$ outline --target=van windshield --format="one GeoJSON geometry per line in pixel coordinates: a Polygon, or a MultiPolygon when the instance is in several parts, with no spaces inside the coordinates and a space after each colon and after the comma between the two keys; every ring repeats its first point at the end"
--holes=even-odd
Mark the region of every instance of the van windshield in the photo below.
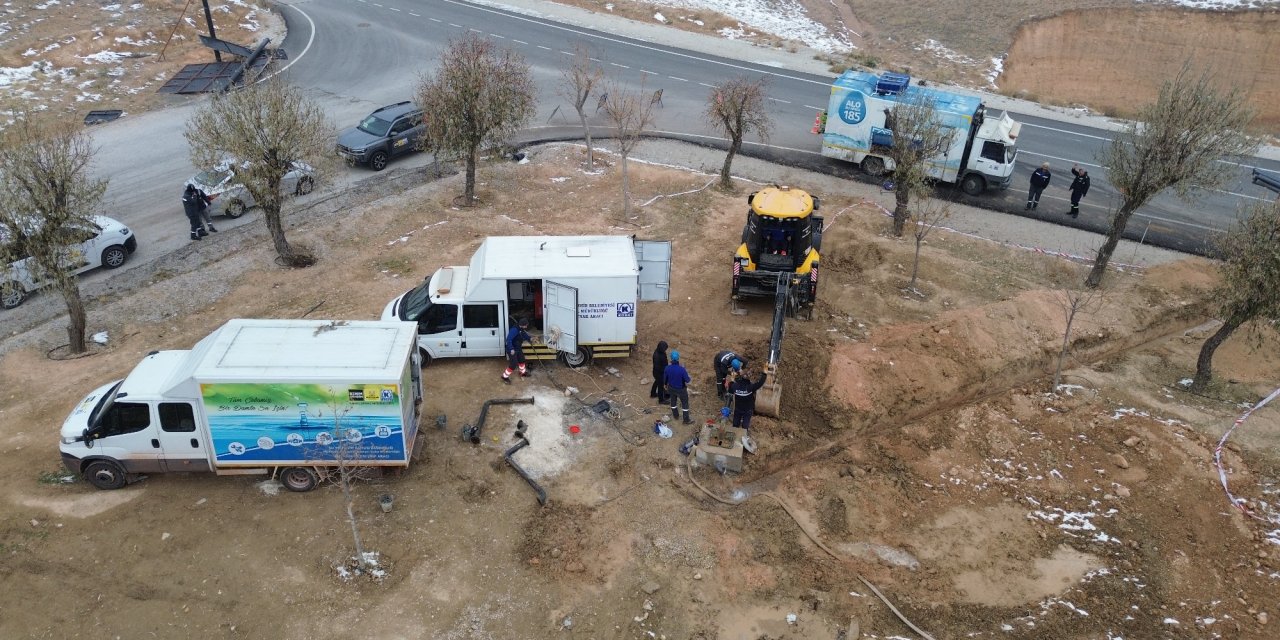
{"type": "Polygon", "coordinates": [[[418,321],[431,305],[428,280],[406,293],[402,299],[399,311],[400,320],[411,321],[418,321]]]}

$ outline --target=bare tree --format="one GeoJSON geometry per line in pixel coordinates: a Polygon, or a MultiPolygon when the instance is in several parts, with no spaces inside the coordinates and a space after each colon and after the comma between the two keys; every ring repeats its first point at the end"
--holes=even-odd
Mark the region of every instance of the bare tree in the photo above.
{"type": "Polygon", "coordinates": [[[949,202],[933,197],[932,189],[927,189],[921,192],[911,217],[912,232],[915,242],[913,262],[911,277],[908,287],[909,291],[918,296],[924,297],[916,288],[921,247],[929,233],[951,215],[951,207],[949,202]]]}
{"type": "Polygon", "coordinates": [[[590,130],[585,110],[585,106],[591,93],[603,80],[603,70],[591,60],[590,53],[586,46],[580,43],[575,46],[574,53],[570,66],[563,70],[561,81],[557,88],[557,93],[569,101],[574,107],[579,117],[584,134],[587,150],[588,170],[594,169],[594,152],[590,130]]]}
{"type": "Polygon", "coordinates": [[[417,92],[417,103],[426,113],[426,137],[440,150],[463,158],[466,166],[464,204],[470,206],[475,203],[476,168],[482,147],[504,144],[533,118],[536,104],[536,94],[529,67],[522,56],[510,49],[497,47],[491,40],[470,32],[452,41],[442,55],[435,74],[422,79],[417,92]]]}
{"type": "Polygon", "coordinates": [[[1085,287],[1080,276],[1084,268],[1074,263],[1067,263],[1058,279],[1057,299],[1064,315],[1065,325],[1061,347],[1056,362],[1051,391],[1056,393],[1061,382],[1061,373],[1070,351],[1070,344],[1075,320],[1078,314],[1096,312],[1102,305],[1104,289],[1085,287]]]}
{"type": "Polygon", "coordinates": [[[191,159],[196,166],[209,167],[234,162],[236,176],[260,207],[280,262],[287,266],[305,267],[314,263],[315,257],[290,245],[285,236],[281,214],[285,194],[280,190],[286,174],[303,164],[314,171],[332,157],[332,128],[319,105],[304,95],[302,90],[277,77],[225,93],[217,94],[188,121],[184,135],[190,144],[191,159]]]}
{"type": "MultiPolygon", "coordinates": [[[[1192,389],[1203,389],[1212,378],[1212,359],[1217,348],[1240,327],[1254,320],[1264,320],[1274,323],[1280,322],[1280,201],[1253,206],[1241,222],[1218,241],[1217,251],[1224,261],[1221,267],[1222,281],[1214,295],[1224,324],[1202,344],[1192,385],[1192,389]]],[[[1250,336],[1255,345],[1260,344],[1262,324],[1254,323],[1250,336]]]]}
{"type": "Polygon", "coordinates": [[[765,104],[767,79],[762,76],[753,80],[742,75],[728,80],[712,88],[704,116],[712,127],[729,138],[729,147],[720,175],[720,186],[727,190],[733,188],[730,173],[732,161],[741,150],[744,136],[753,131],[764,143],[768,140],[773,124],[765,104]]]}
{"type": "Polygon", "coordinates": [[[927,172],[927,163],[948,147],[955,130],[944,126],[937,117],[933,102],[927,96],[919,95],[896,104],[886,118],[886,128],[893,132],[891,145],[879,149],[892,161],[895,186],[895,208],[893,212],[893,234],[900,238],[911,215],[910,202],[912,197],[927,197],[931,189],[927,172]]]}
{"type": "Polygon", "coordinates": [[[1100,161],[1123,200],[1113,217],[1105,242],[1099,250],[1086,282],[1089,287],[1097,287],[1104,277],[1107,265],[1133,213],[1162,190],[1172,187],[1180,198],[1189,200],[1195,190],[1221,186],[1237,167],[1220,161],[1224,156],[1247,155],[1257,148],[1257,142],[1245,133],[1255,114],[1246,105],[1246,95],[1238,89],[1222,92],[1213,86],[1208,71],[1195,76],[1188,62],[1173,79],[1163,83],[1156,101],[1140,109],[1137,118],[1104,149],[1100,161]]]}
{"type": "Polygon", "coordinates": [[[628,158],[638,145],[644,133],[653,123],[653,109],[657,103],[646,90],[643,78],[639,90],[632,90],[616,82],[611,82],[604,105],[606,113],[615,130],[615,140],[619,150],[624,210],[624,220],[628,221],[632,219],[628,169],[628,158]]]}
{"type": "MultiPolygon", "coordinates": [[[[352,410],[351,403],[342,401],[346,396],[346,390],[329,386],[325,395],[329,399],[325,402],[333,424],[332,429],[318,434],[314,448],[308,452],[310,457],[322,460],[332,460],[336,469],[336,481],[342,490],[344,514],[351,531],[355,552],[355,571],[364,572],[376,566],[370,555],[366,554],[355,511],[353,485],[361,476],[360,456],[362,435],[358,428],[344,428],[343,421],[352,410]]],[[[310,413],[311,418],[324,420],[323,412],[310,413]]]]}
{"type": "MultiPolygon", "coordinates": [[[[36,282],[47,282],[61,294],[67,307],[69,349],[73,354],[86,351],[86,314],[74,270],[68,268],[81,260],[74,247],[99,232],[93,214],[101,203],[108,180],[92,178],[88,173],[95,152],[88,134],[68,120],[37,120],[25,113],[4,130],[0,142],[0,266],[6,267],[14,261],[25,257],[29,277],[36,282]]],[[[22,285],[0,279],[4,296],[15,297],[23,291],[22,285]]]]}

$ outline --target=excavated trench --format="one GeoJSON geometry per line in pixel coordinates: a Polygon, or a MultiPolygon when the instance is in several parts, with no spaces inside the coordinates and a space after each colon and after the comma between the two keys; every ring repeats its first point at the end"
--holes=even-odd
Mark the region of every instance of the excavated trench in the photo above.
{"type": "MultiPolygon", "coordinates": [[[[856,442],[893,432],[931,415],[995,397],[1032,383],[1043,382],[1054,370],[1065,324],[1061,309],[1053,299],[1059,292],[1041,290],[1026,292],[1010,300],[944,314],[932,322],[886,328],[868,341],[849,343],[819,353],[831,355],[825,371],[826,385],[785,385],[783,414],[814,429],[824,422],[829,427],[817,435],[827,438],[817,444],[809,433],[749,470],[744,488],[750,493],[774,487],[777,475],[797,465],[833,456],[856,442]],[[823,402],[817,395],[833,396],[835,402],[823,402]]],[[[1182,333],[1204,322],[1211,314],[1208,297],[1193,289],[1156,300],[1151,290],[1127,292],[1128,304],[1112,303],[1099,310],[1084,327],[1077,316],[1070,351],[1075,366],[1101,362],[1182,333]]],[[[806,370],[813,379],[812,361],[784,362],[786,381],[803,381],[806,370]]]]}

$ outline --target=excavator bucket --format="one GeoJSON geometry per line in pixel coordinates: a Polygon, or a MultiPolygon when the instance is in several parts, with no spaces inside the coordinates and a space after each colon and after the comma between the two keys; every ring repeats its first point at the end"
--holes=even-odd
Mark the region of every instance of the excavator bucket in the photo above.
{"type": "Polygon", "coordinates": [[[777,367],[771,364],[766,367],[767,378],[765,385],[756,392],[756,402],[755,411],[759,414],[775,418],[781,418],[781,404],[782,386],[778,378],[777,367]]]}

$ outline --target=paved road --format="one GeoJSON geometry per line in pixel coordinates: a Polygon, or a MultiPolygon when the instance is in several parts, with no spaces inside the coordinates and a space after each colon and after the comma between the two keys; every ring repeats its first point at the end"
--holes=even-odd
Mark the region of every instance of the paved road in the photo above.
{"type": "MultiPolygon", "coordinates": [[[[282,4],[290,32],[282,46],[289,53],[288,78],[313,92],[337,127],[346,126],[376,106],[411,97],[420,75],[430,71],[446,41],[469,30],[485,34],[525,55],[531,65],[540,94],[539,111],[528,137],[577,136],[576,119],[554,89],[575,43],[586,43],[610,76],[632,87],[664,91],[655,129],[662,134],[712,145],[720,144],[700,115],[711,85],[735,74],[769,77],[769,101],[776,127],[768,148],[751,144],[748,153],[864,180],[850,165],[820,157],[818,138],[808,132],[816,112],[824,106],[831,77],[810,58],[692,35],[657,35],[645,25],[620,26],[599,16],[584,18],[602,29],[589,29],[496,8],[448,0],[313,0],[282,4]],[[741,61],[694,50],[694,46],[749,60],[741,61]],[[681,47],[661,43],[676,37],[681,47]]],[[[184,104],[120,120],[92,129],[99,152],[96,170],[110,178],[106,211],[139,231],[141,247],[134,264],[173,250],[188,241],[179,201],[182,182],[194,172],[182,130],[202,97],[193,97],[184,104]]],[[[1022,183],[1035,165],[1047,159],[1056,166],[1055,180],[1038,215],[1067,223],[1057,212],[1064,200],[1070,161],[1091,162],[1111,132],[1015,113],[1024,124],[1016,189],[973,199],[955,192],[954,198],[1022,215],[1022,183]]],[[[1226,228],[1240,206],[1271,197],[1267,192],[1250,184],[1244,168],[1237,182],[1191,206],[1162,194],[1129,225],[1134,234],[1148,233],[1148,240],[1183,250],[1197,250],[1209,230],[1226,228]]],[[[1094,184],[1078,224],[1102,229],[1115,197],[1100,168],[1093,167],[1094,184]]],[[[349,168],[334,176],[335,189],[371,175],[363,168],[349,168]]],[[[260,214],[252,212],[240,220],[223,223],[226,227],[255,223],[260,214]]],[[[1280,171],[1280,163],[1251,159],[1244,164],[1280,171]]],[[[417,166],[428,160],[420,155],[392,166],[417,166]]],[[[592,113],[592,126],[605,126],[604,116],[592,113]]]]}

